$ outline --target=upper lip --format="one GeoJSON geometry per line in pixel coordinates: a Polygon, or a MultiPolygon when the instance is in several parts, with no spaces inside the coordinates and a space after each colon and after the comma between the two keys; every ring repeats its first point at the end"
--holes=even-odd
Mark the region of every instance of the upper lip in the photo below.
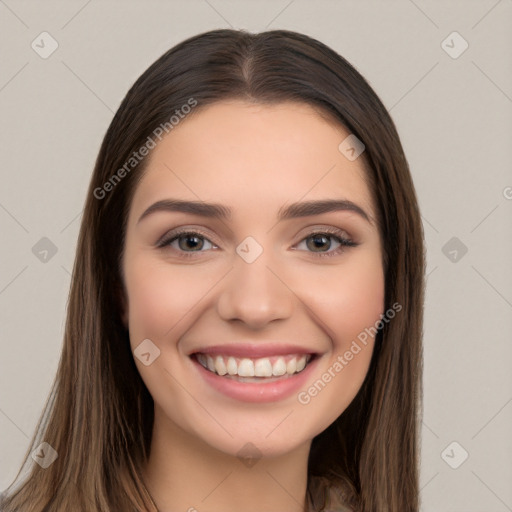
{"type": "Polygon", "coordinates": [[[316,351],[297,345],[273,343],[240,343],[206,346],[192,350],[188,355],[190,356],[196,353],[200,353],[212,355],[223,355],[237,357],[260,358],[274,356],[294,354],[310,354],[314,355],[316,351]]]}

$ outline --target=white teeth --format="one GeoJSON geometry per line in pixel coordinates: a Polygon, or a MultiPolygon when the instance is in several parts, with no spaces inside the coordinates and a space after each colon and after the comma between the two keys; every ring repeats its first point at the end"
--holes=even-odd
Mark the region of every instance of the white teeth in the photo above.
{"type": "Polygon", "coordinates": [[[238,370],[238,366],[236,362],[235,358],[231,357],[228,358],[227,367],[227,371],[229,375],[236,375],[238,370]]]}
{"type": "Polygon", "coordinates": [[[222,376],[226,375],[244,377],[277,377],[285,375],[293,375],[303,370],[312,356],[307,355],[297,356],[285,356],[273,357],[274,363],[271,362],[271,358],[260,358],[255,360],[247,358],[237,359],[231,356],[224,356],[218,355],[214,357],[207,354],[197,353],[196,356],[199,363],[210,371],[222,376]]]}
{"type": "Polygon", "coordinates": [[[297,362],[297,364],[296,371],[300,372],[301,371],[305,368],[306,364],[306,356],[302,356],[297,362]]]}
{"type": "Polygon", "coordinates": [[[287,366],[284,360],[284,358],[280,357],[279,357],[274,364],[272,374],[275,376],[280,376],[284,375],[287,371],[287,366]]]}
{"type": "Polygon", "coordinates": [[[207,362],[207,366],[210,371],[214,372],[215,370],[215,364],[212,357],[208,356],[206,356],[207,362]]]}
{"type": "Polygon", "coordinates": [[[294,358],[289,360],[286,366],[286,372],[291,375],[297,371],[297,360],[294,358]]]}
{"type": "Polygon", "coordinates": [[[221,356],[217,356],[215,360],[215,370],[218,374],[222,376],[226,374],[227,372],[226,366],[224,362],[224,360],[221,356]]]}
{"type": "Polygon", "coordinates": [[[271,362],[268,358],[263,358],[265,359],[260,359],[256,360],[254,367],[254,372],[255,376],[260,377],[271,377],[273,374],[273,370],[271,362]]]}
{"type": "Polygon", "coordinates": [[[242,359],[238,366],[238,375],[242,377],[251,377],[255,376],[255,370],[254,363],[252,360],[244,358],[245,359],[242,359]]]}

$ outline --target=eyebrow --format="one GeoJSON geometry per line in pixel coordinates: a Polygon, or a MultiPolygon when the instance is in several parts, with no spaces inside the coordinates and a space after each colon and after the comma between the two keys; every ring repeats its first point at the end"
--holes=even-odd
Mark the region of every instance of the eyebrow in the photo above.
{"type": "MultiPolygon", "coordinates": [[[[281,207],[278,212],[278,221],[296,218],[318,215],[331,212],[340,211],[347,211],[355,213],[371,224],[373,224],[371,217],[359,206],[355,203],[349,200],[341,199],[328,199],[293,203],[285,207],[281,207]]],[[[153,213],[162,211],[187,213],[205,217],[226,220],[230,219],[231,215],[231,209],[219,204],[200,201],[194,201],[174,199],[165,199],[157,202],[148,207],[139,218],[138,223],[153,213]]]]}

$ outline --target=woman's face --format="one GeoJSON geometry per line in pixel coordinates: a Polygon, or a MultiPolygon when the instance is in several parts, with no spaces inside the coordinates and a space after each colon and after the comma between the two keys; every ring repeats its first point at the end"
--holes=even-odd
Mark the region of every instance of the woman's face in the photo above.
{"type": "Polygon", "coordinates": [[[376,223],[376,209],[367,186],[361,158],[348,159],[345,145],[339,146],[350,133],[326,120],[305,103],[286,103],[270,106],[233,101],[216,103],[182,121],[151,152],[148,168],[134,195],[129,214],[123,260],[126,306],[124,315],[137,368],[155,402],[155,426],[178,430],[194,441],[236,456],[249,441],[263,455],[278,455],[306,445],[337,418],[355,397],[366,375],[375,340],[368,332],[384,314],[384,280],[380,239],[376,223]],[[357,206],[345,209],[343,200],[357,206]]]}

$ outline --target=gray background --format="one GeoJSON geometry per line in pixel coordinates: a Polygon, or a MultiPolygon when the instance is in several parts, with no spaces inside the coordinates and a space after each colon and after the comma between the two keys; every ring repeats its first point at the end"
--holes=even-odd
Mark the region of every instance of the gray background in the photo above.
{"type": "Polygon", "coordinates": [[[425,318],[425,385],[421,479],[423,511],[503,512],[512,510],[512,340],[512,234],[512,0],[448,1],[240,1],[216,0],[120,2],[93,0],[50,2],[0,0],[0,46],[2,53],[0,75],[0,138],[2,145],[0,204],[1,256],[0,279],[0,489],[6,488],[16,473],[52,382],[60,353],[70,275],[86,189],[102,137],[121,100],[134,80],[163,52],[186,37],[214,28],[233,27],[258,31],[281,28],[299,31],[322,40],[348,59],[366,77],[391,112],[399,131],[410,163],[422,210],[428,253],[428,283],[425,318]],[[40,32],[49,31],[59,48],[45,60],[31,48],[32,41],[48,50],[51,42],[40,32]],[[456,58],[465,45],[453,32],[458,32],[470,46],[456,58]],[[49,246],[49,238],[58,252],[43,253],[49,246]]]}

